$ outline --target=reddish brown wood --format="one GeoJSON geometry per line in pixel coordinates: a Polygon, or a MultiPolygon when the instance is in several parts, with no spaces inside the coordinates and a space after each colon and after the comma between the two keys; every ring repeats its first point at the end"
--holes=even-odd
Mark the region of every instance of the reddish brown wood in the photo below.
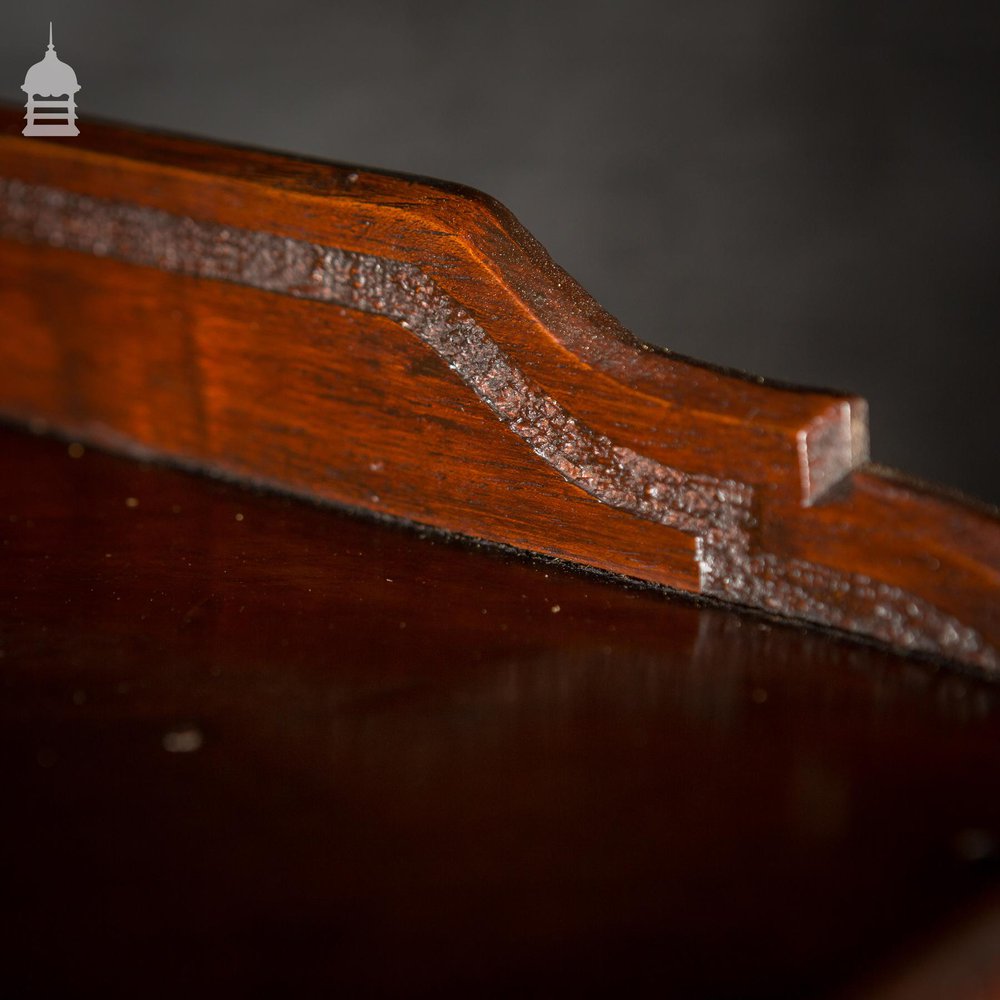
{"type": "Polygon", "coordinates": [[[502,207],[479,193],[444,184],[95,125],[70,142],[23,139],[18,110],[0,114],[0,409],[16,421],[39,421],[87,441],[261,482],[854,633],[993,672],[1000,670],[1000,522],[995,515],[867,466],[865,404],[854,397],[779,387],[697,364],[635,341],[560,269],[502,207]]]}
{"type": "Polygon", "coordinates": [[[858,982],[896,990],[902,965],[929,977],[947,1000],[973,1000],[984,964],[982,923],[934,948],[935,937],[996,888],[1000,866],[1000,694],[995,685],[850,641],[536,561],[449,541],[273,495],[0,428],[0,776],[5,820],[0,828],[0,961],[5,995],[148,997],[273,994],[359,996],[667,996],[737,1000],[830,997],[858,982]]]}

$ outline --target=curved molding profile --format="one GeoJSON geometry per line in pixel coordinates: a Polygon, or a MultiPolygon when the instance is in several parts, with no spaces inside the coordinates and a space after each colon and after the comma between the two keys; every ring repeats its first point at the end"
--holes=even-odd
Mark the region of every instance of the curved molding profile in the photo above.
{"type": "Polygon", "coordinates": [[[74,147],[0,138],[0,244],[5,264],[0,303],[14,320],[0,342],[0,411],[17,420],[37,420],[100,445],[145,452],[694,592],[989,671],[1000,671],[1000,629],[994,601],[1000,580],[1000,523],[994,514],[868,467],[864,402],[853,397],[773,386],[651,349],[630,337],[551,261],[505,210],[480,194],[447,185],[106,128],[74,147]],[[53,300],[54,284],[72,296],[71,303],[53,300]]]}

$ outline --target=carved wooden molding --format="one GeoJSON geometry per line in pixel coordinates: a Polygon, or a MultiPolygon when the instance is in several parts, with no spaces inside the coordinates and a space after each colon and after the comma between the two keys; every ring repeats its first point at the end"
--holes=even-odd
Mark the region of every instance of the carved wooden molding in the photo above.
{"type": "Polygon", "coordinates": [[[1000,522],[995,514],[868,466],[865,405],[855,397],[780,387],[699,364],[637,342],[560,270],[504,209],[483,195],[455,186],[96,126],[71,144],[16,136],[15,112],[0,114],[0,305],[8,321],[0,345],[0,412],[19,421],[39,421],[95,444],[158,456],[807,621],[994,672],[999,669],[1000,522]]]}

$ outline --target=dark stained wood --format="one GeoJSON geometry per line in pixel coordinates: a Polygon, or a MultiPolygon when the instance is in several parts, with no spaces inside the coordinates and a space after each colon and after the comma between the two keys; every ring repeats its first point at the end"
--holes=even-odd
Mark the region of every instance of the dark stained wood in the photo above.
{"type": "Polygon", "coordinates": [[[189,465],[519,548],[877,639],[896,648],[941,657],[993,674],[1000,670],[1000,521],[995,513],[902,481],[867,464],[866,405],[855,397],[780,387],[710,368],[639,343],[596,305],[497,202],[458,186],[91,124],[73,141],[24,139],[19,108],[0,113],[0,414],[134,454],[154,454],[189,465]]]}
{"type": "Polygon", "coordinates": [[[987,1000],[1000,996],[1000,894],[993,892],[969,907],[952,921],[901,953],[895,964],[891,963],[867,980],[853,984],[842,996],[840,1000],[937,1000],[941,998],[981,998],[987,1000]]]}
{"type": "Polygon", "coordinates": [[[908,996],[900,964],[930,971],[949,1000],[970,1000],[990,949],[977,931],[955,952],[950,927],[997,887],[1000,822],[1000,694],[995,685],[843,639],[665,595],[657,590],[354,517],[295,500],[0,428],[0,785],[3,789],[0,953],[7,996],[454,995],[753,997],[908,996]]]}

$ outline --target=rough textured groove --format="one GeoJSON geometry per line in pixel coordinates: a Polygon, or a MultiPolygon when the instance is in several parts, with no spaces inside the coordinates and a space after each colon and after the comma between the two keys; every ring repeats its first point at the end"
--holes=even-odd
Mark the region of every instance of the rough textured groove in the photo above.
{"type": "Polygon", "coordinates": [[[751,552],[753,489],[749,484],[684,472],[622,447],[579,421],[519,370],[479,324],[416,265],[259,232],[195,220],[143,206],[91,197],[0,177],[0,237],[63,248],[200,278],[231,282],[281,294],[328,303],[389,318],[429,344],[506,426],[565,478],[601,502],[696,537],[702,592],[727,600],[874,637],[899,647],[960,658],[990,669],[1000,665],[1000,658],[977,632],[923,600],[887,584],[812,563],[751,552]]]}

